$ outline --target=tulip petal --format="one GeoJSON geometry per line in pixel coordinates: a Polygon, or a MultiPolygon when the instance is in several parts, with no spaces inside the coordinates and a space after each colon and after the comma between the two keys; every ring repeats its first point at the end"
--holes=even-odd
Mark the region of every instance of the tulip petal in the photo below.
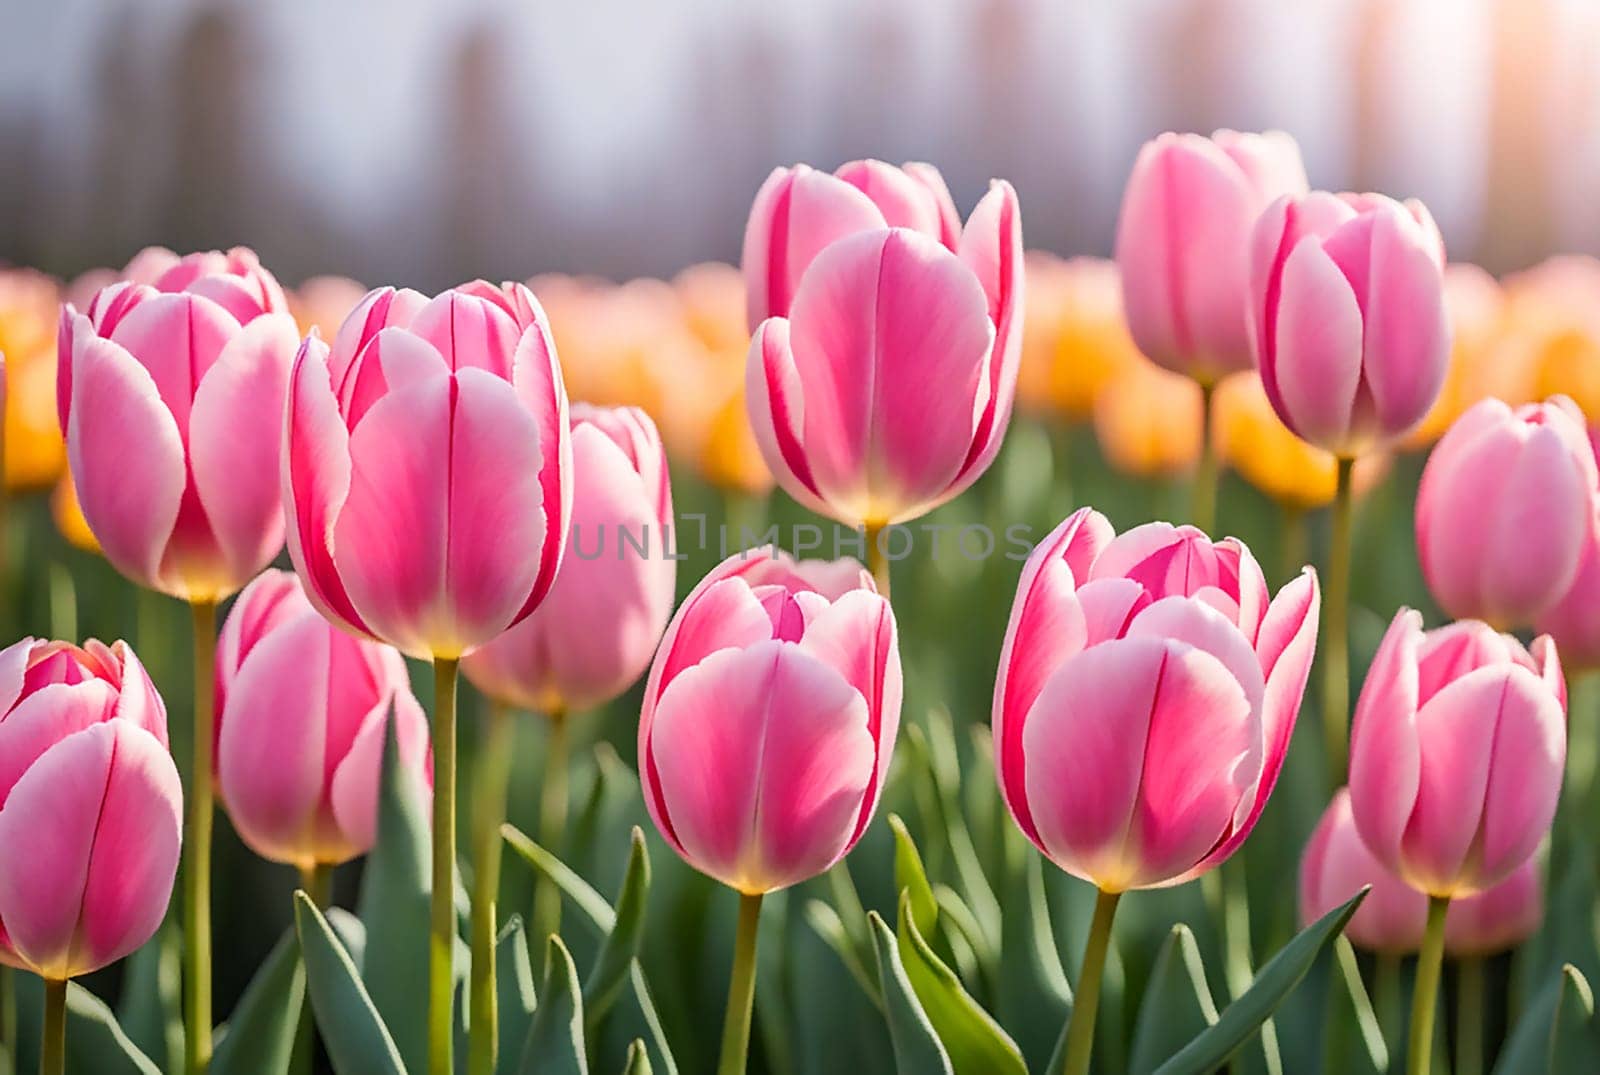
{"type": "Polygon", "coordinates": [[[1490,756],[1481,838],[1478,888],[1485,888],[1499,882],[1535,853],[1551,825],[1558,802],[1566,754],[1565,708],[1537,676],[1518,667],[1510,671],[1502,698],[1490,756]]]}
{"type": "Polygon", "coordinates": [[[298,343],[294,320],[284,313],[257,317],[231,339],[196,389],[190,423],[190,458],[195,487],[217,541],[237,580],[245,581],[271,562],[283,545],[283,508],[278,476],[282,424],[290,367],[298,343]]]}
{"type": "Polygon", "coordinates": [[[415,786],[424,799],[432,793],[428,770],[430,752],[427,718],[414,696],[406,689],[397,689],[368,714],[354,740],[333,773],[329,793],[333,815],[352,856],[364,853],[372,847],[376,839],[379,789],[386,724],[392,707],[396,738],[402,770],[416,780],[415,786]]]}
{"type": "Polygon", "coordinates": [[[847,851],[872,777],[875,745],[867,731],[866,705],[860,694],[833,670],[789,643],[765,642],[744,650],[714,655],[676,678],[660,699],[650,746],[670,824],[691,865],[746,893],[773,891],[822,873],[847,851]]]}
{"type": "Polygon", "coordinates": [[[486,370],[502,381],[510,382],[512,376],[511,359],[522,333],[514,319],[494,302],[453,289],[441,293],[416,312],[409,326],[411,332],[434,346],[444,358],[449,369],[457,372],[470,368],[486,370]]]}
{"type": "Polygon", "coordinates": [[[330,383],[337,398],[346,398],[346,381],[356,360],[375,336],[387,327],[407,328],[419,310],[430,300],[414,290],[383,287],[369,292],[344,320],[334,337],[327,359],[330,383]]]}
{"type": "Polygon", "coordinates": [[[771,318],[755,330],[746,366],[746,403],[752,430],[764,460],[783,489],[809,509],[828,516],[834,513],[818,491],[802,443],[804,435],[805,409],[803,390],[791,346],[791,324],[784,318],[771,318]]]}
{"type": "MultiPolygon", "coordinates": [[[[869,590],[854,590],[825,607],[807,625],[799,647],[842,674],[862,696],[866,706],[867,730],[874,744],[875,758],[872,778],[864,796],[851,843],[858,839],[870,820],[885,781],[898,731],[902,696],[901,667],[895,621],[889,601],[869,590]]],[[[812,597],[817,595],[801,593],[796,598],[812,597]]]]}
{"type": "Polygon", "coordinates": [[[325,616],[352,631],[370,636],[372,632],[352,603],[334,560],[333,549],[336,523],[348,499],[351,485],[350,438],[328,381],[328,348],[314,337],[304,340],[292,371],[281,467],[288,550],[311,603],[325,616]]]}
{"type": "Polygon", "coordinates": [[[60,682],[46,684],[24,697],[0,722],[0,808],[4,804],[18,781],[44,753],[67,736],[110,719],[114,716],[118,700],[117,690],[103,680],[89,679],[71,684],[60,682]]]}
{"type": "Polygon", "coordinates": [[[1361,375],[1362,314],[1349,282],[1319,242],[1307,240],[1296,245],[1285,260],[1279,282],[1276,315],[1270,330],[1274,332],[1276,389],[1283,405],[1278,416],[1302,439],[1331,450],[1343,447],[1350,432],[1351,415],[1361,375]]]}
{"type": "Polygon", "coordinates": [[[532,319],[521,337],[512,358],[512,386],[538,429],[539,472],[538,478],[545,528],[540,550],[539,567],[531,590],[512,622],[519,622],[537,608],[553,585],[567,545],[573,501],[573,467],[568,398],[554,344],[544,312],[528,292],[526,299],[532,319]]]}
{"type": "Polygon", "coordinates": [[[787,315],[803,272],[822,250],[837,240],[859,231],[886,227],[882,212],[861,191],[832,175],[800,165],[792,169],[776,168],[758,191],[753,202],[743,242],[742,269],[746,281],[748,326],[752,332],[766,317],[787,315]]]}
{"type": "Polygon", "coordinates": [[[160,397],[173,418],[185,445],[189,439],[190,411],[197,387],[239,329],[238,321],[224,309],[208,299],[188,294],[161,294],[143,301],[124,317],[110,337],[147,369],[160,397]]]}
{"type": "Polygon", "coordinates": [[[1363,373],[1382,429],[1397,435],[1419,423],[1431,408],[1443,384],[1449,356],[1450,329],[1446,317],[1437,248],[1410,218],[1398,209],[1373,213],[1368,285],[1364,303],[1363,373]]]}
{"type": "Polygon", "coordinates": [[[846,521],[889,522],[922,512],[947,497],[970,448],[972,435],[989,397],[987,364],[994,335],[981,285],[957,257],[926,237],[901,229],[852,235],[824,251],[806,272],[793,304],[790,340],[804,400],[804,442],[817,490],[846,521]]]}
{"type": "Polygon", "coordinates": [[[117,343],[97,338],[84,341],[74,358],[74,398],[67,436],[69,462],[83,514],[111,564],[137,581],[149,585],[158,577],[165,547],[174,530],[187,480],[183,442],[177,424],[164,404],[148,370],[117,343]]]}
{"type": "Polygon", "coordinates": [[[119,640],[110,648],[121,669],[121,681],[118,687],[118,698],[115,717],[130,721],[153,735],[164,748],[169,745],[166,708],[163,699],[131,646],[119,640]]]}
{"type": "Polygon", "coordinates": [[[927,188],[938,207],[940,219],[940,228],[936,236],[945,247],[952,250],[958,249],[962,227],[958,212],[941,173],[934,165],[923,162],[908,162],[901,166],[903,172],[927,188]]]}
{"type": "Polygon", "coordinates": [[[37,640],[31,637],[25,637],[0,650],[0,715],[8,713],[15,704],[23,689],[26,674],[37,640]]]}
{"type": "Polygon", "coordinates": [[[882,215],[886,226],[907,228],[942,242],[946,215],[935,191],[925,182],[892,165],[872,158],[845,163],[834,171],[834,175],[862,192],[872,201],[882,215]]]}
{"type": "Polygon", "coordinates": [[[308,611],[262,638],[239,668],[221,716],[217,752],[218,785],[235,828],[254,851],[273,861],[303,864],[301,857],[316,839],[316,814],[325,790],[331,632],[319,616],[308,611]]]}
{"type": "Polygon", "coordinates": [[[978,277],[988,299],[990,317],[996,332],[990,355],[989,378],[991,393],[976,428],[973,444],[958,481],[971,480],[984,472],[998,453],[1011,414],[1020,363],[1025,296],[1023,243],[1019,209],[1014,188],[999,179],[975,208],[961,237],[960,256],[978,277]]]}
{"type": "Polygon", "coordinates": [[[1358,828],[1365,843],[1390,870],[1398,870],[1400,845],[1418,795],[1420,775],[1419,741],[1416,725],[1419,702],[1418,653],[1423,638],[1421,614],[1404,607],[1397,612],[1376,651],[1355,706],[1351,728],[1349,788],[1358,828]]]}

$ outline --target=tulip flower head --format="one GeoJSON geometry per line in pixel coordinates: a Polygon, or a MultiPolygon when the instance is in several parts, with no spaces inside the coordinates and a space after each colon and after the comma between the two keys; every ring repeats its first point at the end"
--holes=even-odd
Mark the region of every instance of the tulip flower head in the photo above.
{"type": "Polygon", "coordinates": [[[124,280],[99,290],[81,315],[70,303],[62,309],[59,336],[57,410],[83,515],[111,563],[136,583],[188,601],[214,602],[234,592],[274,559],[283,545],[284,523],[276,476],[281,434],[282,408],[298,334],[278,284],[247,249],[176,256],[162,250],[140,275],[151,283],[124,280]]]}
{"type": "Polygon", "coordinates": [[[1253,829],[1281,769],[1315,648],[1319,600],[1315,573],[1309,569],[1270,599],[1262,571],[1246,547],[1234,538],[1215,543],[1193,528],[1152,522],[1117,536],[1106,518],[1086,507],[1072,515],[1035,549],[1024,567],[1005,640],[994,696],[993,727],[999,785],[1017,826],[1058,866],[1108,892],[1173,885],[1197,876],[1229,857],[1253,829]]]}
{"type": "Polygon", "coordinates": [[[1142,146],[1125,189],[1117,230],[1115,258],[1120,270],[1128,325],[1140,350],[1155,363],[1208,385],[1231,371],[1250,368],[1252,357],[1247,324],[1250,234],[1257,217],[1275,197],[1302,194],[1308,186],[1297,143],[1282,131],[1252,134],[1221,130],[1210,136],[1166,133],[1142,146]]]}
{"type": "MultiPolygon", "coordinates": [[[[1423,942],[1428,908],[1427,896],[1407,885],[1373,856],[1358,834],[1347,787],[1337,790],[1305,848],[1300,871],[1300,918],[1307,926],[1346,901],[1365,885],[1371,889],[1345,928],[1345,933],[1356,946],[1393,955],[1416,952],[1423,942]]],[[[1454,956],[1485,955],[1514,947],[1533,933],[1543,916],[1542,872],[1536,855],[1519,866],[1508,878],[1480,894],[1450,902],[1445,925],[1445,946],[1454,956]]]]}
{"type": "Polygon", "coordinates": [[[411,691],[404,660],[393,648],[350,635],[330,624],[311,606],[294,574],[272,569],[255,579],[235,601],[219,638],[216,674],[216,762],[219,794],[237,831],[250,847],[265,858],[302,867],[341,863],[368,851],[374,840],[385,731],[392,712],[402,765],[426,792],[431,771],[426,717],[411,691]]]}
{"type": "Polygon", "coordinates": [[[1380,195],[1315,193],[1278,199],[1262,213],[1251,239],[1249,307],[1252,343],[1264,388],[1280,418],[1300,438],[1344,458],[1354,458],[1402,438],[1425,418],[1439,395],[1449,361],[1450,339],[1442,276],[1444,249],[1437,227],[1420,201],[1400,203],[1380,195]]]}
{"type": "Polygon", "coordinates": [[[0,268],[0,413],[3,417],[4,468],[3,479],[7,489],[20,491],[47,488],[65,468],[65,451],[55,405],[56,359],[55,324],[60,302],[60,289],[55,279],[28,269],[0,268]]]}
{"type": "Polygon", "coordinates": [[[526,618],[548,594],[563,554],[572,495],[567,400],[544,315],[531,293],[519,283],[496,288],[480,281],[429,297],[389,287],[372,292],[344,323],[330,348],[313,336],[300,347],[291,378],[282,478],[291,557],[313,605],[336,623],[423,659],[456,659],[526,618]]]}
{"type": "Polygon", "coordinates": [[[1528,647],[1478,621],[1462,621],[1425,633],[1419,613],[1403,608],[1395,617],[1374,658],[1355,709],[1351,741],[1350,800],[1357,829],[1373,856],[1420,893],[1451,898],[1479,893],[1505,879],[1534,854],[1548,830],[1557,804],[1565,759],[1565,686],[1554,644],[1543,636],[1528,647]]]}
{"type": "Polygon", "coordinates": [[[613,699],[629,687],[648,666],[673,607],[677,561],[669,554],[666,535],[672,526],[672,499],[665,452],[653,421],[637,408],[595,408],[580,404],[572,406],[571,432],[575,488],[568,550],[548,597],[530,617],[465,658],[462,671],[482,692],[516,707],[546,714],[591,708],[613,699]]]}
{"type": "Polygon", "coordinates": [[[124,643],[75,645],[26,638],[0,652],[0,863],[0,962],[60,981],[95,971],[138,949],[154,934],[167,910],[180,854],[182,794],[178,773],[168,751],[165,705],[131,649],[124,643]]]}
{"type": "Polygon", "coordinates": [[[1017,391],[1019,403],[1037,414],[1063,416],[1075,422],[1089,418],[1102,391],[1129,369],[1147,364],[1128,333],[1116,263],[1086,256],[1063,260],[1042,251],[1029,251],[1026,256],[1027,299],[1017,391]]]}
{"type": "Polygon", "coordinates": [[[743,893],[753,895],[781,889],[822,873],[853,848],[871,818],[887,773],[900,717],[901,671],[893,614],[867,573],[854,561],[796,561],[769,548],[736,554],[714,569],[685,600],[665,632],[647,683],[639,730],[640,775],[647,807],[663,837],[692,867],[743,893]]]}
{"type": "Polygon", "coordinates": [[[1600,535],[1600,473],[1582,414],[1570,400],[1557,396],[1546,402],[1513,409],[1497,399],[1484,399],[1465,413],[1433,448],[1419,484],[1415,512],[1416,540],[1424,576],[1439,605],[1451,616],[1480,618],[1505,628],[1530,623],[1553,607],[1571,587],[1586,551],[1600,535]]]}
{"type": "Polygon", "coordinates": [[[810,509],[850,525],[880,526],[915,518],[957,495],[985,471],[998,451],[1011,413],[1021,344],[1022,254],[1019,210],[1010,184],[996,181],[957,238],[936,238],[904,226],[852,231],[809,258],[784,316],[772,316],[757,327],[748,357],[746,389],[751,422],[763,455],[781,487],[810,509]]]}

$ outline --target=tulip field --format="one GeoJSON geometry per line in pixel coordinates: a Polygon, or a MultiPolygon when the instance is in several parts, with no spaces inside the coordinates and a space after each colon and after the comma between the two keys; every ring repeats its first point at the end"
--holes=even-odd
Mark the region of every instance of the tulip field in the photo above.
{"type": "Polygon", "coordinates": [[[1004,178],[961,207],[929,163],[778,167],[751,196],[740,265],[694,264],[670,279],[470,281],[435,295],[322,275],[291,286],[251,251],[149,250],[70,280],[0,267],[4,493],[0,540],[0,1071],[49,1075],[572,1075],[866,1075],[1600,1072],[1600,852],[1600,466],[1600,262],[1568,255],[1500,279],[1460,261],[1421,201],[1315,189],[1292,136],[1224,131],[1153,138],[1126,176],[1112,259],[1064,258],[1027,244],[1027,206],[1004,178]]]}

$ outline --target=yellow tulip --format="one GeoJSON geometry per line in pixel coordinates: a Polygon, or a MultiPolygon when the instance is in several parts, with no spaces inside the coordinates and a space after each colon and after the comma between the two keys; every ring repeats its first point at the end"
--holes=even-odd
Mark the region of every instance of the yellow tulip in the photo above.
{"type": "Polygon", "coordinates": [[[331,341],[345,319],[366,294],[368,289],[358,282],[347,277],[332,275],[323,275],[307,279],[297,288],[287,291],[290,310],[296,321],[302,337],[309,335],[313,328],[317,329],[324,340],[331,341]]]}
{"type": "Polygon", "coordinates": [[[1019,405],[1029,413],[1061,416],[1074,421],[1090,418],[1102,389],[1119,375],[1144,361],[1129,336],[1123,312],[1119,280],[1114,262],[1095,258],[1062,259],[1037,250],[1027,254],[1027,290],[1018,396],[1019,405]]]}
{"type": "Polygon", "coordinates": [[[1203,407],[1201,389],[1192,379],[1165,370],[1142,358],[1102,385],[1094,401],[1093,422],[1102,453],[1114,469],[1140,477],[1173,477],[1190,471],[1199,461],[1202,443],[1203,407]]]}
{"type": "Polygon", "coordinates": [[[4,478],[7,490],[30,491],[49,487],[65,467],[65,450],[58,423],[55,399],[56,365],[56,337],[60,292],[55,280],[30,270],[0,270],[0,355],[5,355],[4,428],[4,478]]]}
{"type": "Polygon", "coordinates": [[[70,471],[64,471],[51,495],[51,509],[58,530],[72,545],[85,551],[97,554],[101,552],[100,544],[90,529],[82,514],[73,479],[70,471]]]}
{"type": "Polygon", "coordinates": [[[1506,303],[1500,284],[1485,270],[1465,262],[1447,265],[1444,277],[1445,296],[1452,332],[1452,349],[1446,377],[1437,401],[1421,423],[1402,443],[1408,448],[1423,448],[1437,440],[1464,411],[1487,395],[1519,394],[1506,379],[1506,371],[1493,362],[1502,328],[1506,303]]]}
{"type": "Polygon", "coordinates": [[[1508,392],[1496,392],[1513,403],[1545,398],[1558,393],[1571,396],[1590,418],[1600,417],[1600,261],[1579,255],[1554,258],[1506,280],[1506,316],[1494,362],[1511,381],[1508,392]]]}

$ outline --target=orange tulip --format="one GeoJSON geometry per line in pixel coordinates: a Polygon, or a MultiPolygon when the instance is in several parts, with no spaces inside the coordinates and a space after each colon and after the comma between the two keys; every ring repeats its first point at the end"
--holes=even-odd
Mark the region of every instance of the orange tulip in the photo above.
{"type": "Polygon", "coordinates": [[[313,328],[319,330],[323,338],[330,341],[348,314],[362,301],[369,289],[351,278],[336,275],[322,275],[307,279],[297,288],[288,291],[289,307],[302,337],[309,335],[313,328]]]}
{"type": "Polygon", "coordinates": [[[1560,256],[1506,279],[1506,317],[1493,363],[1503,378],[1492,393],[1515,405],[1559,394],[1570,396],[1588,416],[1600,415],[1600,261],[1583,256],[1560,256]]]}
{"type": "Polygon", "coordinates": [[[1201,454],[1203,418],[1202,391],[1191,378],[1162,369],[1142,358],[1103,385],[1094,400],[1093,423],[1102,453],[1113,468],[1135,476],[1163,478],[1188,473],[1197,463],[1201,454]]]}
{"type": "Polygon", "coordinates": [[[89,527],[81,511],[75,484],[69,471],[63,471],[51,496],[52,514],[59,532],[74,546],[85,551],[97,554],[102,552],[101,546],[89,527]]]}
{"type": "Polygon", "coordinates": [[[7,490],[26,491],[48,488],[64,469],[66,457],[55,404],[57,315],[60,301],[60,286],[52,279],[31,269],[0,270],[0,355],[5,355],[4,428],[4,479],[7,490]]]}
{"type": "Polygon", "coordinates": [[[1102,389],[1119,375],[1145,361],[1135,347],[1125,322],[1116,265],[1108,260],[1088,257],[1064,260],[1039,250],[1027,253],[1027,291],[1017,400],[1027,411],[1037,414],[1058,414],[1075,421],[1090,418],[1102,389]]]}
{"type": "Polygon", "coordinates": [[[1473,264],[1457,263],[1448,265],[1444,271],[1445,302],[1452,330],[1453,343],[1446,378],[1436,403],[1418,427],[1401,442],[1408,448],[1422,448],[1437,440],[1462,412],[1484,397],[1507,391],[1505,374],[1493,361],[1501,332],[1506,303],[1501,287],[1490,274],[1473,264]]]}

